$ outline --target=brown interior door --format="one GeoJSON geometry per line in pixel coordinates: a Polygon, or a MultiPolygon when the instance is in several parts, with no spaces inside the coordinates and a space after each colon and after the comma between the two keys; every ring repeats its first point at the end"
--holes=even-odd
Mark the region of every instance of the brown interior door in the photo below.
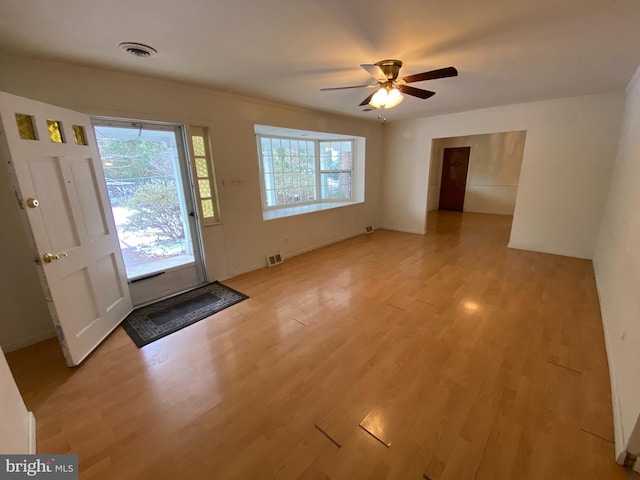
{"type": "Polygon", "coordinates": [[[445,148],[443,155],[443,163],[439,202],[439,209],[444,210],[464,211],[463,210],[470,153],[470,147],[457,147],[455,148],[445,148]]]}

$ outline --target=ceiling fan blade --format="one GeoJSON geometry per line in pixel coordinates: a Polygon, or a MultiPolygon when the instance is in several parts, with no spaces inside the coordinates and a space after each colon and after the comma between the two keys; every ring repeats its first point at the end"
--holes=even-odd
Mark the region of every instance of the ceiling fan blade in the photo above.
{"type": "Polygon", "coordinates": [[[359,106],[363,106],[368,105],[371,100],[373,96],[377,91],[376,89],[376,92],[374,92],[371,94],[364,100],[359,104],[359,106]]]}
{"type": "Polygon", "coordinates": [[[378,65],[374,64],[361,64],[360,66],[375,79],[379,82],[386,82],[388,79],[386,75],[382,69],[378,65]]]}
{"type": "Polygon", "coordinates": [[[323,91],[344,90],[344,89],[365,88],[370,88],[378,85],[378,83],[373,83],[375,84],[360,85],[354,86],[336,87],[332,87],[322,88],[319,90],[323,91]]]}
{"type": "Polygon", "coordinates": [[[422,99],[426,99],[431,97],[436,94],[434,92],[417,88],[405,85],[399,85],[397,88],[402,92],[406,94],[421,98],[422,99]]]}
{"type": "Polygon", "coordinates": [[[407,76],[402,78],[403,81],[407,83],[419,82],[422,81],[442,78],[453,77],[458,75],[457,69],[453,67],[448,67],[439,69],[412,75],[407,76]]]}

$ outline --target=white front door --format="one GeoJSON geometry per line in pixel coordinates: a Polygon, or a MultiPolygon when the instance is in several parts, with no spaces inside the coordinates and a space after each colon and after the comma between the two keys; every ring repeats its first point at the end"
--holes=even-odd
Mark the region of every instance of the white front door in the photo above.
{"type": "Polygon", "coordinates": [[[27,238],[34,250],[43,289],[67,363],[71,366],[79,364],[131,311],[132,306],[125,272],[96,143],[89,117],[80,113],[0,92],[0,125],[2,136],[2,157],[9,170],[18,203],[23,214],[27,238]]]}

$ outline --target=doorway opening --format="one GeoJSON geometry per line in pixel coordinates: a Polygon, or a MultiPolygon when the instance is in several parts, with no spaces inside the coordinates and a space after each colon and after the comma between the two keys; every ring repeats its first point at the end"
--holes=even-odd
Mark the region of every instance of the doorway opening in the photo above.
{"type": "Polygon", "coordinates": [[[522,130],[432,139],[427,198],[427,229],[437,216],[434,211],[443,210],[511,216],[514,214],[527,131],[522,130]]]}
{"type": "Polygon", "coordinates": [[[183,128],[179,125],[104,119],[94,119],[93,124],[105,177],[109,199],[115,222],[133,302],[136,306],[196,287],[205,283],[203,258],[199,227],[197,223],[183,128]]]}

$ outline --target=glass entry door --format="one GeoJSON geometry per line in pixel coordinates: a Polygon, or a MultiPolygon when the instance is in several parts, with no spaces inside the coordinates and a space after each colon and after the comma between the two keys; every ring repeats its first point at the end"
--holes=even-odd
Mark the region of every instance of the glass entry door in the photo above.
{"type": "Polygon", "coordinates": [[[203,284],[205,280],[200,236],[194,213],[194,204],[182,126],[174,125],[94,119],[94,127],[110,200],[134,305],[141,305],[203,284]]]}

